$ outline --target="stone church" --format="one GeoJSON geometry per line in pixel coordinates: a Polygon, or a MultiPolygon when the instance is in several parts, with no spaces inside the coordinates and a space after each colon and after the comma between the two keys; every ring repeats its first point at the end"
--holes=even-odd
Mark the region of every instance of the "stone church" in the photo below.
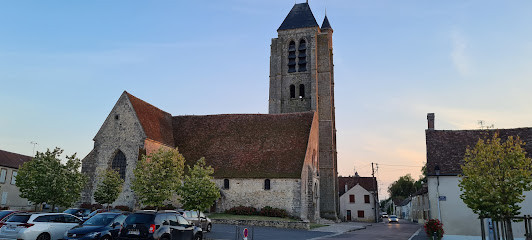
{"type": "Polygon", "coordinates": [[[137,159],[159,148],[178,148],[185,158],[188,164],[192,164],[201,157],[205,157],[207,163],[215,169],[214,178],[221,191],[221,197],[212,208],[219,212],[239,205],[260,208],[267,206],[285,209],[292,215],[314,222],[320,218],[337,219],[339,205],[337,175],[332,38],[333,31],[326,16],[321,27],[317,23],[308,3],[295,4],[277,31],[279,37],[272,39],[271,47],[270,68],[269,114],[229,114],[196,116],[174,116],[126,92],[122,94],[94,138],[94,148],[82,161],[82,172],[90,177],[82,196],[82,202],[94,202],[93,195],[99,180],[98,173],[108,168],[116,169],[125,181],[123,191],[113,205],[138,206],[135,196],[130,187],[137,159]]]}

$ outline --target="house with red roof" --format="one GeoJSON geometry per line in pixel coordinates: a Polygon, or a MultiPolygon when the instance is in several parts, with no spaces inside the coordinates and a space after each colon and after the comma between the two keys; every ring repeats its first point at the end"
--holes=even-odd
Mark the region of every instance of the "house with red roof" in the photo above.
{"type": "Polygon", "coordinates": [[[19,167],[24,163],[31,160],[32,157],[2,150],[0,150],[0,193],[1,191],[0,200],[0,207],[6,207],[10,209],[20,210],[24,210],[31,209],[32,205],[28,200],[19,196],[20,194],[19,188],[16,185],[16,178],[18,171],[19,167]]]}
{"type": "MultiPolygon", "coordinates": [[[[509,136],[518,137],[526,144],[524,148],[529,158],[532,151],[532,128],[494,129],[456,130],[439,130],[435,129],[435,118],[434,113],[427,114],[428,126],[426,132],[427,172],[428,194],[428,201],[430,218],[434,219],[438,219],[442,222],[445,233],[445,239],[481,239],[481,223],[478,215],[474,213],[463,201],[460,197],[462,193],[458,184],[461,178],[462,171],[461,167],[464,163],[464,156],[468,147],[474,147],[480,138],[489,138],[497,132],[502,140],[507,139],[509,136]]],[[[521,215],[530,215],[532,210],[532,192],[524,192],[525,197],[524,201],[518,205],[521,206],[521,215]]],[[[525,225],[521,222],[512,224],[514,237],[521,238],[525,232],[525,225]]],[[[484,225],[489,226],[487,220],[484,225]]],[[[427,210],[422,213],[426,215],[427,210]]]]}
{"type": "Polygon", "coordinates": [[[378,204],[379,203],[377,191],[377,182],[375,177],[360,177],[356,172],[354,176],[342,177],[338,177],[338,179],[340,190],[339,194],[340,204],[340,216],[343,221],[353,221],[376,222],[376,217],[380,212],[378,204]]]}

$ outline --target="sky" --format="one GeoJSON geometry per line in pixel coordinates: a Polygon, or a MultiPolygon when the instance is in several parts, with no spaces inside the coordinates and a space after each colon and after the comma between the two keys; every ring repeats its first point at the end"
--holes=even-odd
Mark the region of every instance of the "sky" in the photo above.
{"type": "MultiPolygon", "coordinates": [[[[276,31],[294,4],[287,0],[161,1],[124,0],[66,1],[0,1],[0,141],[0,149],[33,156],[33,150],[38,151],[60,147],[68,154],[77,153],[81,159],[93,148],[93,138],[121,94],[125,90],[173,115],[239,113],[268,113],[270,43],[277,35],[276,31]]],[[[321,25],[326,11],[333,30],[338,164],[338,173],[343,176],[353,175],[356,170],[361,176],[371,176],[371,163],[376,163],[380,198],[386,197],[388,185],[407,173],[418,179],[426,159],[425,134],[427,113],[435,113],[435,129],[479,129],[479,120],[496,128],[532,127],[532,27],[532,1],[451,0],[447,1],[395,0],[309,0],[317,22],[321,25]]]]}

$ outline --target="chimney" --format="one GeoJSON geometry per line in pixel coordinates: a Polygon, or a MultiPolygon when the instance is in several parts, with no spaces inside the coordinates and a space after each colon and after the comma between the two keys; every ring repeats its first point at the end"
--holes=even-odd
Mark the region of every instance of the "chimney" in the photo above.
{"type": "Polygon", "coordinates": [[[428,125],[428,129],[430,130],[434,130],[434,121],[435,117],[434,113],[428,113],[427,115],[428,125]]]}
{"type": "Polygon", "coordinates": [[[345,184],[345,192],[349,191],[348,190],[348,186],[349,185],[345,184]]]}

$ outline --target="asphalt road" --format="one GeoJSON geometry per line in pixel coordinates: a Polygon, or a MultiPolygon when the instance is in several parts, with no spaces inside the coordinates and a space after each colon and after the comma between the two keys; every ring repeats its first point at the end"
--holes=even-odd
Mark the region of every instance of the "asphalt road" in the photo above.
{"type": "MultiPolygon", "coordinates": [[[[329,232],[317,232],[304,230],[290,229],[286,229],[267,227],[253,227],[248,226],[248,240],[302,240],[313,239],[324,236],[334,234],[329,232]]],[[[219,224],[214,224],[211,232],[205,234],[205,239],[212,240],[233,240],[237,239],[241,240],[243,239],[243,231],[246,226],[238,226],[238,231],[239,237],[237,238],[237,226],[233,225],[219,224]]]]}
{"type": "MultiPolygon", "coordinates": [[[[366,229],[359,230],[338,235],[319,238],[319,240],[330,240],[328,239],[341,240],[353,239],[360,240],[407,240],[422,227],[421,225],[402,220],[398,223],[387,223],[385,219],[385,223],[375,223],[370,226],[367,226],[366,229]]],[[[411,239],[416,240],[427,239],[422,232],[417,236],[411,239]]]]}
{"type": "MultiPolygon", "coordinates": [[[[248,227],[249,233],[248,240],[321,240],[340,240],[344,239],[369,240],[408,240],[421,226],[417,224],[400,220],[400,223],[388,224],[390,223],[374,223],[364,229],[341,234],[337,234],[330,232],[324,232],[289,229],[283,229],[267,227],[254,227],[252,232],[252,228],[248,227]]],[[[211,233],[205,233],[205,239],[212,240],[228,240],[243,239],[242,232],[245,226],[238,226],[239,237],[237,238],[237,227],[233,225],[215,224],[211,233]]],[[[411,240],[423,240],[427,239],[422,232],[416,237],[411,240]]]]}

